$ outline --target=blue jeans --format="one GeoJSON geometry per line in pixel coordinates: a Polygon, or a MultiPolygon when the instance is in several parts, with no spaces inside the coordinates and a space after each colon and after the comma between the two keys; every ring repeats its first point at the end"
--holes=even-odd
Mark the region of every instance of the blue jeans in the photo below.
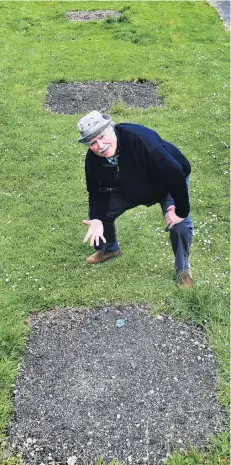
{"type": "MultiPolygon", "coordinates": [[[[189,215],[180,223],[174,225],[170,231],[170,239],[175,259],[175,268],[177,272],[183,271],[186,269],[190,268],[189,261],[188,262],[189,257],[190,247],[192,243],[193,225],[189,215]]],[[[131,204],[122,198],[118,192],[112,192],[110,195],[110,199],[109,206],[105,221],[103,222],[104,230],[104,236],[106,240],[106,243],[100,240],[99,246],[95,246],[95,250],[104,250],[105,253],[117,250],[119,246],[116,236],[115,221],[122,213],[129,209],[135,208],[136,205],[131,204]]],[[[174,205],[174,202],[170,194],[167,194],[160,203],[162,210],[164,216],[167,210],[170,205],[174,205]]],[[[91,214],[89,214],[89,215],[91,219],[91,214]]]]}
{"type": "MultiPolygon", "coordinates": [[[[192,243],[193,230],[193,226],[192,221],[189,214],[182,222],[175,225],[170,229],[170,239],[175,258],[175,268],[177,272],[183,271],[190,268],[189,259],[190,248],[192,243]]],[[[163,215],[165,215],[169,206],[175,204],[170,194],[167,194],[164,198],[160,203],[162,209],[163,215]]],[[[187,185],[189,185],[189,178],[187,178],[187,185]]]]}

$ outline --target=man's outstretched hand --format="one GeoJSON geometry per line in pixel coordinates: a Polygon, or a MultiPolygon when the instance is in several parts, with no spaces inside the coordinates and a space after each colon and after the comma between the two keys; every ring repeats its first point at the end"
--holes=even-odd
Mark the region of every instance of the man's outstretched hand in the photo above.
{"type": "Polygon", "coordinates": [[[83,220],[82,222],[87,225],[89,226],[89,228],[83,242],[87,242],[90,238],[90,244],[93,248],[95,241],[96,246],[99,246],[99,239],[102,239],[103,242],[106,243],[106,240],[103,234],[104,230],[102,221],[97,219],[92,219],[94,220],[83,220]]]}
{"type": "Polygon", "coordinates": [[[185,218],[178,217],[175,212],[175,205],[170,205],[172,206],[169,206],[165,215],[166,222],[167,226],[167,229],[170,230],[174,225],[179,223],[183,221],[184,219],[185,218]]]}

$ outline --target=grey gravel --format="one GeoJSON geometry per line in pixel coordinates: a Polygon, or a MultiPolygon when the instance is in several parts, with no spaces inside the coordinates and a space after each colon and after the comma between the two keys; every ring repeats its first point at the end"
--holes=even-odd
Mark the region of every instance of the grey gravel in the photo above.
{"type": "Polygon", "coordinates": [[[174,447],[185,448],[188,440],[201,448],[205,447],[210,434],[215,434],[226,428],[227,423],[226,410],[216,401],[216,362],[203,333],[193,325],[177,321],[166,315],[152,316],[146,306],[134,306],[102,308],[93,310],[69,308],[57,309],[32,316],[30,323],[32,327],[14,391],[14,412],[9,424],[8,433],[9,449],[21,453],[28,464],[49,464],[52,460],[61,464],[69,463],[79,465],[93,463],[101,456],[108,462],[114,458],[125,463],[159,465],[174,447]],[[115,327],[117,319],[125,319],[125,325],[120,328],[115,327]]]}
{"type": "Polygon", "coordinates": [[[99,111],[106,111],[110,109],[113,103],[123,103],[130,107],[139,106],[137,107],[147,108],[151,106],[163,106],[163,99],[159,97],[157,92],[158,88],[156,84],[148,81],[142,82],[112,82],[91,81],[87,82],[65,83],[58,83],[52,84],[48,87],[47,94],[46,107],[57,113],[66,114],[77,114],[97,109],[99,111]]]}
{"type": "Polygon", "coordinates": [[[112,10],[98,10],[92,11],[88,10],[84,11],[83,10],[80,10],[76,11],[69,11],[66,16],[72,21],[82,21],[99,20],[103,20],[109,17],[112,18],[116,19],[120,17],[120,12],[112,10]]]}

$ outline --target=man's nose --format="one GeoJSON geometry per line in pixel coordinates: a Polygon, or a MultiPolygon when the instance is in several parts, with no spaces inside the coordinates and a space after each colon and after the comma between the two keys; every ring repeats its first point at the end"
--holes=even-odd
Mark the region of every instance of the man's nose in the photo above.
{"type": "Polygon", "coordinates": [[[100,149],[104,147],[104,142],[100,140],[97,141],[98,145],[99,150],[100,149]]]}

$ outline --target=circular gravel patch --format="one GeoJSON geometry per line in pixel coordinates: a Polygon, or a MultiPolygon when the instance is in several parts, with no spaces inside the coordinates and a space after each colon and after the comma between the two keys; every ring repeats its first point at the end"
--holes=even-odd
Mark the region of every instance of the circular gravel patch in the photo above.
{"type": "Polygon", "coordinates": [[[140,82],[112,82],[90,81],[91,82],[61,83],[53,84],[48,87],[47,96],[46,107],[57,113],[66,114],[77,114],[97,109],[99,111],[108,111],[113,103],[124,103],[130,107],[138,106],[143,108],[147,108],[151,106],[163,106],[163,102],[162,98],[158,97],[157,90],[157,86],[151,82],[138,83],[140,82]]]}
{"type": "Polygon", "coordinates": [[[115,19],[119,18],[121,13],[113,10],[103,10],[87,11],[89,10],[83,11],[84,10],[80,11],[69,11],[66,16],[72,21],[80,21],[99,20],[103,20],[109,17],[115,19]]]}
{"type": "Polygon", "coordinates": [[[152,316],[144,306],[128,306],[85,310],[66,308],[42,313],[32,317],[32,328],[14,392],[14,413],[10,423],[8,433],[10,449],[21,452],[25,461],[30,464],[47,464],[52,460],[64,464],[71,456],[77,465],[94,463],[101,456],[108,462],[115,458],[127,464],[141,464],[158,465],[175,446],[185,448],[188,440],[200,447],[205,446],[209,435],[221,431],[226,425],[226,413],[216,400],[216,368],[214,358],[202,332],[192,325],[178,322],[167,316],[152,316]]]}

